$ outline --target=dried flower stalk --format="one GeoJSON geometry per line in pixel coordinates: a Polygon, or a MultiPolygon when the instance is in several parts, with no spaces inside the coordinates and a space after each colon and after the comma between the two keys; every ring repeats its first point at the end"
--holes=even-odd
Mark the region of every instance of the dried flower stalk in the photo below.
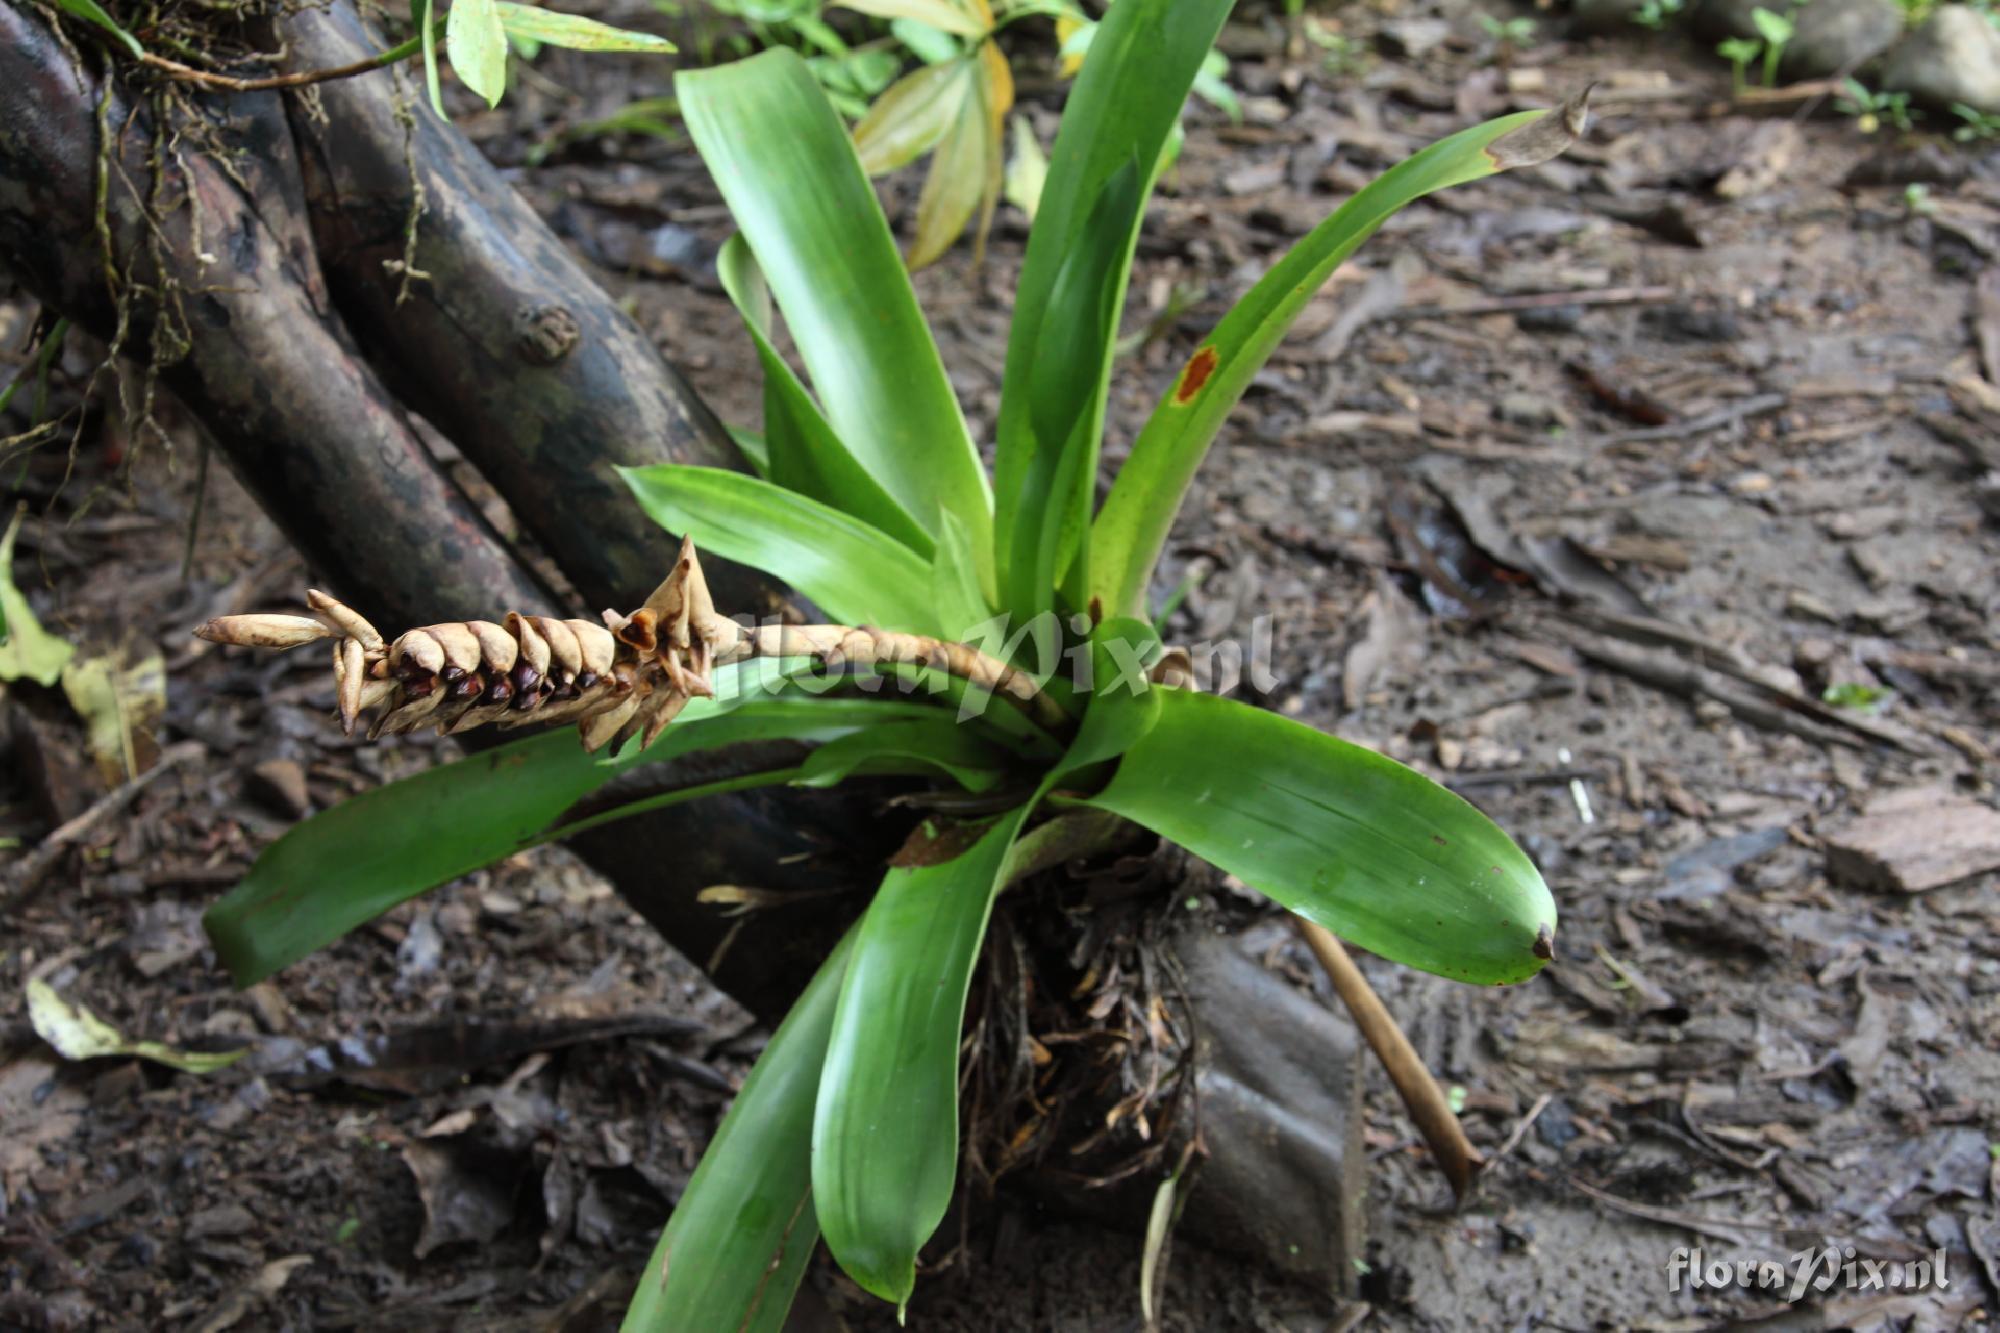
{"type": "Polygon", "coordinates": [[[691,540],[686,540],[670,574],[639,609],[628,616],[607,609],[601,623],[508,613],[501,624],[480,620],[420,626],[389,642],[360,614],[317,589],[307,591],[308,616],[257,614],[218,617],[196,629],[198,637],[221,643],[283,649],[332,638],[337,699],[343,727],[351,735],[361,714],[380,709],[368,730],[370,739],[431,726],[444,736],[489,723],[505,727],[576,721],[586,749],[593,751],[639,734],[648,746],[694,697],[713,697],[712,670],[755,657],[810,657],[833,669],[843,665],[908,664],[937,668],[1020,705],[1045,726],[1061,725],[1063,714],[1026,675],[966,644],[919,635],[834,625],[745,627],[716,613],[691,540]]]}

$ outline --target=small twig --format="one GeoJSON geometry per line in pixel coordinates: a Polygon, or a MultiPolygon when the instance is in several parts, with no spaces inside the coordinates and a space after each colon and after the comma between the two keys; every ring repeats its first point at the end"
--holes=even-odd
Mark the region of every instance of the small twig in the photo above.
{"type": "Polygon", "coordinates": [[[1329,930],[1295,915],[1292,922],[1321,965],[1372,1050],[1381,1061],[1411,1117],[1453,1187],[1456,1198],[1464,1199],[1484,1161],[1467,1138],[1445,1095],[1409,1041],[1339,941],[1329,930]]]}
{"type": "Polygon", "coordinates": [[[154,780],[178,765],[206,753],[200,742],[188,741],[166,748],[151,769],[129,780],[53,831],[24,859],[16,875],[14,889],[0,910],[0,916],[8,916],[31,900],[39,884],[67,848],[84,840],[103,822],[124,810],[154,780]]]}
{"type": "Polygon", "coordinates": [[[1705,415],[1662,425],[1609,434],[1592,441],[1596,445],[1614,445],[1682,438],[1727,426],[1749,417],[1763,414],[1783,408],[1789,400],[1787,394],[1769,393],[1749,397],[1705,415]]]}
{"type": "Polygon", "coordinates": [[[1528,1111],[1516,1124],[1488,1162],[1488,1167],[1506,1157],[1522,1140],[1527,1132],[1554,1098],[1554,1093],[1545,1092],[1537,1098],[1528,1111]]]}
{"type": "Polygon", "coordinates": [[[1520,784],[1525,785],[1552,785],[1581,780],[1603,781],[1605,771],[1596,767],[1565,766],[1551,769],[1536,769],[1516,768],[1454,773],[1445,778],[1442,785],[1455,792],[1459,792],[1492,786],[1520,784]]]}
{"type": "Polygon", "coordinates": [[[1654,303],[1672,300],[1677,290],[1667,286],[1645,286],[1519,294],[1459,305],[1410,306],[1386,312],[1382,317],[1397,320],[1469,317],[1569,306],[1599,306],[1654,303]]]}
{"type": "Polygon", "coordinates": [[[1774,1232],[1783,1229],[1772,1225],[1736,1220],[1724,1223],[1680,1210],[1644,1204],[1622,1198],[1591,1186],[1571,1175],[1567,1180],[1571,1187],[1619,1212],[1728,1242],[1747,1249],[1751,1243],[1739,1228],[1768,1232],[1774,1232]]]}

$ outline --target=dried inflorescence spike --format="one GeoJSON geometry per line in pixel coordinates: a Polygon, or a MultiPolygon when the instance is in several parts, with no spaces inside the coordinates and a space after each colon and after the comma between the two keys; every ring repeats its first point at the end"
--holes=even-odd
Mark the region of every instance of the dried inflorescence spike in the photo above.
{"type": "Polygon", "coordinates": [[[430,726],[447,735],[490,723],[506,726],[577,721],[585,747],[594,751],[637,735],[649,746],[693,698],[714,697],[713,668],[757,656],[814,656],[829,666],[911,663],[940,667],[1030,707],[1049,726],[1061,724],[1061,713],[1026,677],[965,644],[846,626],[775,626],[749,630],[717,613],[691,540],[683,543],[673,568],[644,604],[629,616],[606,610],[601,623],[508,612],[501,624],[477,619],[419,626],[388,642],[357,612],[317,589],[306,594],[311,616],[251,615],[216,618],[195,631],[203,638],[225,643],[282,649],[333,637],[337,705],[343,726],[351,735],[361,714],[379,709],[370,738],[430,726]]]}

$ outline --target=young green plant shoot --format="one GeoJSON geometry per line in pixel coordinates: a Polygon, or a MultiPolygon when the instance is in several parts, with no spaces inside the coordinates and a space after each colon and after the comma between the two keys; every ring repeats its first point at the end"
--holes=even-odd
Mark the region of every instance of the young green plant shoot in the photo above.
{"type": "Polygon", "coordinates": [[[1019,279],[988,477],[851,136],[804,61],[785,48],[676,78],[679,109],[739,228],[719,263],[763,369],[764,433],[742,436],[752,472],[663,465],[624,473],[636,502],[689,545],[645,606],[590,622],[528,616],[424,627],[390,641],[340,603],[315,593],[304,617],[239,617],[204,629],[231,643],[331,643],[343,721],[374,712],[373,731],[575,721],[584,739],[547,733],[362,794],[288,831],[206,919],[238,981],[250,984],[403,900],[524,847],[651,806],[759,784],[831,784],[857,773],[918,776],[981,796],[979,818],[926,822],[776,1030],[676,1206],[626,1318],[628,1330],[778,1330],[817,1240],[864,1289],[900,1306],[912,1295],[918,1254],[945,1215],[958,1178],[960,1046],[966,995],[997,895],[1029,868],[1059,821],[1152,830],[1300,916],[1377,955],[1468,983],[1517,983],[1552,958],[1556,907],[1536,867],[1491,820],[1415,771],[1290,719],[1194,688],[1184,655],[1163,645],[1148,602],[1173,518],[1225,418],[1328,276],[1394,212],[1426,194],[1554,157],[1582,130],[1583,102],[1500,118],[1442,140],[1390,170],[1298,242],[1198,345],[1143,424],[1102,505],[1094,506],[1109,379],[1137,236],[1163,152],[1230,7],[1229,0],[1117,0],[1094,33],[1054,144],[1019,279]],[[792,739],[781,767],[668,790],[564,824],[574,803],[634,768],[747,739],[792,739]],[[749,627],[711,604],[695,549],[773,574],[838,624],[749,627]],[[797,375],[775,346],[780,314],[806,373],[797,375]]]}

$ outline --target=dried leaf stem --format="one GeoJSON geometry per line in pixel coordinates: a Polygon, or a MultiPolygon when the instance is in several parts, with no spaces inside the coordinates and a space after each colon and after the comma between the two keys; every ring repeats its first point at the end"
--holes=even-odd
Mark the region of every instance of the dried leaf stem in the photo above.
{"type": "Polygon", "coordinates": [[[1465,1135],[1444,1094],[1422,1060],[1336,936],[1323,927],[1295,916],[1292,922],[1321,965],[1373,1051],[1381,1061],[1416,1126],[1450,1182],[1457,1198],[1463,1200],[1484,1161],[1465,1135]]]}

